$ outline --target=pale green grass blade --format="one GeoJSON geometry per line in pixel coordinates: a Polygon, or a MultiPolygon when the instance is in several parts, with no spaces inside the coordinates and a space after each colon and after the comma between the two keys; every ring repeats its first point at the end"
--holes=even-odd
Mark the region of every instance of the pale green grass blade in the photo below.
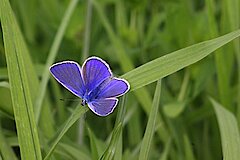
{"type": "Polygon", "coordinates": [[[92,129],[88,128],[88,133],[90,141],[90,142],[91,147],[92,159],[97,160],[95,159],[99,159],[99,155],[97,147],[97,143],[96,145],[97,141],[96,138],[94,134],[91,130],[92,129]]]}
{"type": "Polygon", "coordinates": [[[92,13],[92,4],[91,0],[87,0],[87,6],[86,21],[86,25],[84,35],[84,46],[82,50],[82,61],[86,59],[87,59],[87,58],[89,55],[90,38],[91,36],[90,32],[91,30],[92,13]]]}
{"type": "Polygon", "coordinates": [[[195,157],[193,153],[193,148],[189,139],[188,135],[185,133],[184,133],[183,137],[184,141],[183,139],[184,143],[185,153],[185,160],[196,160],[195,157]]]}
{"type": "Polygon", "coordinates": [[[160,160],[167,160],[168,158],[168,157],[170,150],[172,142],[172,138],[169,138],[169,139],[164,149],[162,154],[159,159],[160,160]]]}
{"type": "MultiPolygon", "coordinates": [[[[238,0],[229,0],[227,1],[223,1],[226,3],[224,3],[227,10],[227,17],[230,23],[230,24],[228,23],[224,24],[232,30],[240,28],[240,1],[238,0]]],[[[237,67],[239,72],[240,68],[240,39],[236,39],[238,40],[234,40],[234,46],[237,62],[237,67]]],[[[237,96],[238,96],[237,101],[238,109],[237,107],[238,112],[237,114],[238,124],[240,128],[240,85],[238,85],[238,91],[237,96]]],[[[240,74],[238,74],[238,84],[240,84],[240,74]]]]}
{"type": "Polygon", "coordinates": [[[0,14],[3,33],[4,44],[8,70],[10,87],[16,124],[18,135],[19,144],[20,146],[21,158],[26,160],[31,159],[42,159],[41,156],[40,144],[39,143],[37,129],[34,118],[33,108],[31,96],[30,85],[30,79],[28,79],[27,70],[28,69],[26,65],[26,60],[24,56],[25,48],[19,29],[9,3],[7,0],[2,0],[0,3],[0,14]]]}
{"type": "MultiPolygon", "coordinates": [[[[124,95],[120,100],[120,104],[119,106],[117,115],[115,123],[115,127],[117,127],[117,124],[121,123],[122,125],[124,120],[126,109],[125,105],[126,95],[124,95]]],[[[115,153],[114,160],[122,160],[123,142],[122,143],[123,138],[122,136],[123,136],[122,130],[121,129],[119,137],[118,142],[116,145],[116,149],[115,153]]]]}
{"type": "Polygon", "coordinates": [[[8,160],[17,160],[17,158],[12,149],[8,143],[6,138],[3,134],[1,126],[0,127],[0,149],[1,157],[2,155],[3,159],[8,160]]]}
{"type": "Polygon", "coordinates": [[[180,115],[183,111],[186,105],[186,103],[185,102],[181,102],[175,101],[170,103],[169,103],[163,106],[163,110],[166,115],[171,118],[174,118],[180,115]]]}
{"type": "MultiPolygon", "coordinates": [[[[219,96],[220,102],[225,106],[229,108],[231,108],[231,99],[232,97],[230,93],[230,80],[231,78],[230,73],[231,65],[226,65],[226,59],[227,57],[231,57],[233,56],[228,56],[226,57],[221,47],[220,49],[215,52],[214,56],[217,73],[218,78],[217,80],[219,96]]],[[[217,23],[218,23],[215,19],[215,12],[214,1],[212,0],[208,0],[206,1],[208,12],[208,18],[209,24],[210,38],[213,38],[219,35],[217,23]]]]}
{"type": "Polygon", "coordinates": [[[141,66],[123,75],[122,78],[124,78],[128,80],[131,86],[131,91],[142,87],[155,81],[159,79],[167,76],[177,71],[198,61],[202,59],[217,49],[231,41],[236,38],[240,36],[240,30],[239,30],[232,32],[223,36],[210,40],[199,43],[183,49],[174,52],[161,57],[156,59],[141,66]]]}
{"type": "Polygon", "coordinates": [[[139,160],[144,160],[148,159],[148,157],[150,150],[151,142],[152,142],[155,130],[155,127],[158,111],[160,101],[161,87],[161,80],[158,80],[158,81],[155,92],[152,106],[148,121],[147,125],[143,139],[141,146],[139,158],[139,160]]]}
{"type": "Polygon", "coordinates": [[[91,158],[87,155],[89,154],[85,153],[77,148],[64,143],[59,143],[59,147],[61,148],[60,151],[62,151],[62,148],[64,150],[76,160],[91,160],[91,158]]]}
{"type": "Polygon", "coordinates": [[[222,147],[223,157],[224,160],[238,160],[240,156],[240,136],[237,121],[233,114],[226,109],[213,99],[211,97],[210,100],[214,108],[217,118],[218,121],[221,138],[222,147]]]}
{"type": "Polygon", "coordinates": [[[45,160],[49,159],[55,148],[60,141],[61,139],[64,135],[69,129],[82,115],[88,111],[88,108],[86,107],[84,107],[80,105],[78,105],[75,109],[72,114],[68,119],[61,129],[59,130],[53,138],[50,143],[50,148],[44,159],[45,160]]]}
{"type": "Polygon", "coordinates": [[[41,78],[42,76],[42,80],[39,88],[38,97],[36,100],[35,104],[36,110],[35,115],[37,123],[38,123],[41,111],[43,101],[47,86],[48,81],[50,76],[49,69],[49,67],[53,64],[58,51],[64,34],[67,27],[68,23],[75,8],[78,2],[78,0],[72,0],[69,5],[66,11],[62,21],[56,35],[53,43],[51,47],[47,61],[44,67],[44,68],[41,78]]]}
{"type": "Polygon", "coordinates": [[[117,144],[118,144],[120,135],[122,128],[122,123],[119,123],[117,127],[114,128],[110,142],[109,146],[108,147],[104,153],[101,157],[100,159],[103,160],[112,160],[114,156],[117,144]]]}

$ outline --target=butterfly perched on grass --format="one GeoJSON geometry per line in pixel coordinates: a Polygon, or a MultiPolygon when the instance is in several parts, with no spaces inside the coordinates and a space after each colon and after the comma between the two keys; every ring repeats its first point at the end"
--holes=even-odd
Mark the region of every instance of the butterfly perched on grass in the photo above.
{"type": "Polygon", "coordinates": [[[130,89],[130,85],[126,80],[119,78],[114,77],[109,66],[105,61],[98,57],[91,57],[86,59],[81,68],[77,62],[71,61],[66,61],[60,62],[55,64],[50,67],[50,71],[54,78],[67,89],[75,95],[82,99],[82,106],[87,104],[90,109],[96,114],[100,116],[106,116],[113,112],[118,102],[117,96],[118,97],[126,93],[130,89]]]}

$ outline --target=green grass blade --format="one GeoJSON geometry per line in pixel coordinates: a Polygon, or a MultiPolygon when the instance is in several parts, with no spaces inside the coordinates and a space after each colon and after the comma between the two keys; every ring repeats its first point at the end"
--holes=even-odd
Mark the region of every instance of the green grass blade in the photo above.
{"type": "Polygon", "coordinates": [[[91,160],[91,159],[88,154],[77,148],[67,144],[63,143],[59,143],[59,146],[61,153],[62,151],[63,150],[69,154],[70,156],[74,158],[74,160],[91,160]]]}
{"type": "Polygon", "coordinates": [[[27,70],[28,69],[26,65],[28,59],[25,59],[24,55],[25,49],[24,43],[22,39],[20,31],[17,24],[10,5],[7,0],[2,0],[0,3],[0,13],[1,21],[3,32],[3,37],[5,46],[5,51],[7,62],[8,71],[10,87],[13,105],[14,113],[18,135],[19,144],[20,146],[21,158],[26,160],[37,159],[42,159],[41,156],[40,144],[39,143],[37,129],[34,118],[33,108],[31,96],[30,85],[30,79],[28,79],[27,70]]]}
{"type": "Polygon", "coordinates": [[[226,109],[213,99],[211,97],[210,100],[214,108],[217,118],[219,126],[221,138],[222,147],[223,157],[224,160],[238,160],[240,156],[240,138],[238,126],[237,121],[233,114],[226,109]]]}
{"type": "Polygon", "coordinates": [[[174,52],[161,57],[156,59],[141,66],[123,75],[122,78],[124,78],[128,80],[131,86],[131,91],[140,88],[157,80],[173,73],[200,60],[202,59],[217,49],[231,41],[236,38],[240,36],[240,30],[239,30],[232,32],[223,36],[210,40],[199,43],[183,49],[174,52]]]}
{"type": "Polygon", "coordinates": [[[122,123],[119,123],[117,127],[114,128],[111,140],[110,139],[110,143],[108,147],[104,153],[101,157],[100,159],[103,160],[111,160],[113,159],[116,148],[119,141],[120,134],[122,129],[122,123]]]}
{"type": "MultiPolygon", "coordinates": [[[[121,108],[118,108],[118,111],[115,123],[115,127],[117,127],[116,125],[120,123],[123,124],[124,119],[126,110],[125,102],[126,98],[126,95],[124,96],[120,99],[120,103],[119,107],[121,108]]],[[[114,160],[122,160],[123,143],[122,140],[123,140],[122,129],[119,136],[118,144],[117,142],[116,146],[116,150],[115,153],[114,160]]]]}
{"type": "Polygon", "coordinates": [[[38,97],[35,102],[36,110],[35,114],[37,123],[38,123],[41,111],[43,101],[47,86],[48,81],[50,76],[49,70],[49,66],[53,64],[54,61],[60,46],[60,44],[61,42],[66,29],[69,21],[74,10],[77,4],[78,0],[72,0],[69,5],[66,11],[62,21],[56,35],[53,43],[51,47],[50,52],[41,77],[42,77],[42,80],[39,88],[39,92],[38,97]]]}
{"type": "Polygon", "coordinates": [[[149,151],[150,153],[150,148],[154,133],[155,129],[155,127],[157,116],[159,106],[161,90],[161,80],[158,80],[158,81],[155,92],[152,106],[147,125],[144,136],[141,146],[139,158],[139,160],[144,160],[148,159],[149,151]]]}
{"type": "MultiPolygon", "coordinates": [[[[216,51],[214,55],[217,74],[218,80],[217,78],[219,96],[220,102],[225,106],[229,108],[231,108],[232,103],[231,105],[232,100],[231,99],[232,97],[230,93],[230,82],[231,78],[230,73],[231,73],[230,69],[233,67],[230,65],[226,65],[227,60],[225,59],[227,58],[222,49],[221,47],[220,49],[216,51]]],[[[208,12],[209,29],[210,33],[210,38],[213,38],[219,35],[218,33],[217,24],[218,22],[214,19],[216,18],[215,15],[214,11],[215,11],[214,5],[214,1],[212,0],[208,0],[206,4],[207,4],[208,12]]],[[[229,56],[227,57],[231,57],[233,56],[229,56]]]]}
{"type": "Polygon", "coordinates": [[[92,159],[97,160],[95,159],[99,159],[99,155],[96,142],[97,141],[95,136],[93,132],[92,132],[90,128],[88,128],[88,133],[90,141],[91,151],[92,155],[92,159]]]}
{"type": "MultiPolygon", "coordinates": [[[[130,70],[134,69],[134,66],[130,59],[128,58],[128,54],[125,52],[123,44],[114,32],[105,14],[104,13],[102,6],[96,0],[92,0],[92,2],[97,11],[101,21],[102,21],[103,26],[104,26],[109,38],[111,41],[116,50],[116,56],[118,57],[119,61],[121,67],[124,72],[128,72],[130,70]]],[[[150,112],[149,106],[151,106],[151,97],[147,90],[144,88],[142,88],[142,89],[135,92],[135,94],[139,101],[142,105],[147,114],[148,113],[150,112]]]]}
{"type": "Polygon", "coordinates": [[[3,134],[1,126],[0,127],[0,143],[1,141],[0,145],[0,149],[1,157],[2,155],[3,159],[8,160],[17,160],[17,158],[12,149],[6,140],[7,140],[5,136],[3,134]]]}
{"type": "Polygon", "coordinates": [[[77,106],[75,110],[74,110],[72,114],[63,126],[56,134],[53,138],[50,143],[51,145],[49,150],[44,159],[44,160],[48,160],[53,152],[55,148],[60,141],[61,139],[64,135],[69,129],[82,115],[88,111],[88,107],[84,107],[80,105],[78,106],[77,106]]]}
{"type": "Polygon", "coordinates": [[[167,160],[168,158],[168,157],[172,143],[172,138],[170,137],[166,145],[160,158],[158,159],[161,160],[167,160]]]}
{"type": "MultiPolygon", "coordinates": [[[[94,0],[92,0],[93,6],[94,6],[103,25],[107,33],[110,40],[116,51],[116,55],[118,58],[121,69],[125,72],[127,72],[134,69],[134,67],[133,63],[129,57],[127,52],[125,50],[124,45],[120,38],[115,34],[113,29],[110,23],[107,18],[106,14],[104,12],[103,8],[98,1],[94,0]]],[[[142,88],[134,92],[135,95],[146,113],[149,114],[150,112],[150,107],[152,103],[152,99],[150,94],[146,88],[142,88]]],[[[163,124],[159,130],[158,129],[158,133],[161,138],[165,143],[166,141],[166,136],[168,135],[167,130],[163,124]]],[[[161,115],[159,115],[158,122],[159,123],[161,123],[161,115]]]]}

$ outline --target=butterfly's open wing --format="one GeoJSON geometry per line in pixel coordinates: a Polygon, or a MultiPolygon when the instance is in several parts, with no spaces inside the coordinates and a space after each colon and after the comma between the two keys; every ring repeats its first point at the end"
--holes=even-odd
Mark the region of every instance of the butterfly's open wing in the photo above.
{"type": "Polygon", "coordinates": [[[77,96],[82,98],[85,92],[85,88],[81,74],[81,69],[79,65],[75,62],[71,61],[65,61],[63,62],[57,63],[51,66],[50,69],[51,74],[53,75],[55,79],[71,92],[77,96]]]}
{"type": "Polygon", "coordinates": [[[120,78],[115,78],[115,77],[111,79],[106,85],[101,88],[97,97],[99,99],[106,98],[117,97],[122,95],[126,93],[130,88],[130,87],[129,83],[125,80],[120,78]]]}
{"type": "Polygon", "coordinates": [[[89,103],[88,104],[89,108],[96,114],[100,116],[106,116],[113,112],[113,111],[116,106],[118,102],[118,99],[116,98],[109,98],[105,99],[98,99],[89,103]]]}
{"type": "Polygon", "coordinates": [[[84,80],[87,92],[89,92],[96,88],[98,85],[106,79],[112,76],[111,70],[110,69],[107,63],[101,59],[97,57],[89,57],[84,63],[82,67],[82,72],[83,80],[84,80]]]}

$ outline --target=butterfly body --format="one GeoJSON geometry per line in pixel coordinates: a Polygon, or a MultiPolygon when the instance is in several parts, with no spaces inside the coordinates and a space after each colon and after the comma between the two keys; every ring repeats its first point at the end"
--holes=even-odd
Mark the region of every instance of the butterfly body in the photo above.
{"type": "Polygon", "coordinates": [[[50,67],[50,71],[56,80],[60,83],[71,92],[82,99],[82,106],[88,104],[89,108],[96,114],[100,116],[104,116],[108,115],[112,113],[118,102],[117,96],[118,97],[126,93],[130,89],[130,85],[126,80],[119,78],[113,77],[112,73],[107,63],[101,59],[97,57],[89,57],[83,64],[82,69],[76,62],[70,61],[65,61],[55,64],[50,67]]]}

